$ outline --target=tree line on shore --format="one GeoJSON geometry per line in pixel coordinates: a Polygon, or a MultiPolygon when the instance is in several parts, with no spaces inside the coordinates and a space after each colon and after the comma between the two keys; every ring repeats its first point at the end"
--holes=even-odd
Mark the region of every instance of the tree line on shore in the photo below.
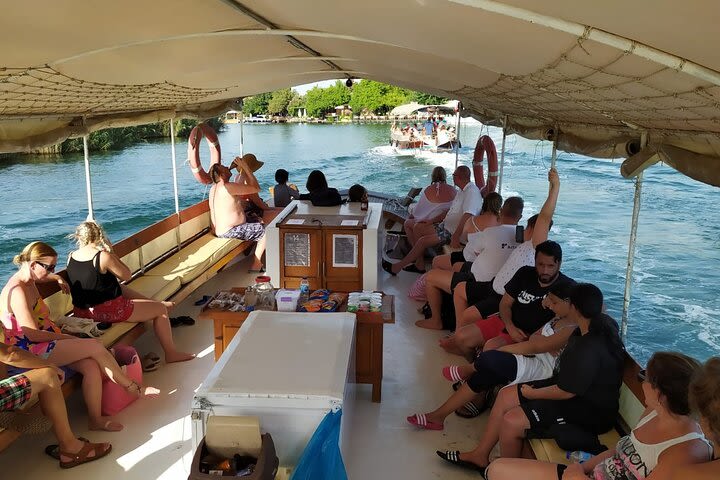
{"type": "Polygon", "coordinates": [[[309,90],[303,96],[290,88],[264,93],[245,98],[243,102],[243,114],[249,116],[265,115],[278,116],[296,116],[299,109],[305,109],[309,117],[321,118],[335,111],[336,106],[348,105],[355,115],[384,115],[397,106],[414,101],[423,104],[444,104],[448,99],[371,80],[362,80],[351,87],[347,87],[343,81],[338,80],[333,84],[324,88],[316,86],[309,90]]]}

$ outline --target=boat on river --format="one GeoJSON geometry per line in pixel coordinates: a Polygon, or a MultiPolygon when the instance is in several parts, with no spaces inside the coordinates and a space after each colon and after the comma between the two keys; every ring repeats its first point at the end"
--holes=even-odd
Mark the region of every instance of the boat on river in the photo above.
{"type": "MultiPolygon", "coordinates": [[[[504,134],[553,141],[553,166],[557,149],[602,158],[622,158],[620,173],[636,182],[622,327],[626,331],[635,237],[640,209],[643,171],[660,161],[701,182],[720,186],[720,61],[717,56],[716,2],[704,0],[681,6],[646,2],[543,2],[478,0],[424,1],[303,2],[282,0],[256,1],[179,2],[169,0],[83,3],[28,0],[4,6],[1,40],[6,47],[0,55],[0,153],[14,153],[47,146],[104,129],[184,118],[204,119],[241,108],[241,98],[279,88],[337,78],[365,78],[392,83],[461,101],[461,114],[503,129],[504,134]],[[434,36],[438,18],[451,19],[454,28],[434,36]],[[693,28],[677,29],[678,19],[693,28]]],[[[441,375],[428,375],[450,359],[435,346],[438,335],[414,327],[417,305],[405,296],[413,278],[404,274],[392,279],[378,270],[378,288],[395,297],[396,324],[385,326],[383,402],[373,403],[368,385],[353,385],[354,408],[345,412],[356,448],[344,453],[349,478],[476,478],[474,474],[453,469],[439,461],[432,451],[452,444],[463,450],[474,446],[486,417],[470,422],[450,416],[444,435],[414,431],[403,418],[421,405],[440,403],[449,390],[441,375]]],[[[163,390],[163,399],[136,402],[117,417],[126,427],[122,433],[87,432],[83,405],[76,394],[69,401],[70,415],[78,435],[113,442],[113,451],[106,459],[63,472],[41,450],[53,437],[22,436],[0,454],[0,472],[22,471],[23,478],[187,479],[193,452],[190,411],[193,396],[214,365],[214,332],[210,321],[174,333],[179,347],[198,353],[196,361],[165,366],[145,379],[163,390]]],[[[136,234],[146,242],[169,242],[168,253],[190,239],[189,232],[207,234],[206,202],[181,211],[176,200],[174,215],[136,234]]],[[[247,260],[240,255],[211,278],[196,277],[173,314],[198,316],[194,301],[224,288],[251,284],[247,260]]],[[[93,161],[86,151],[88,212],[78,213],[78,223],[93,212],[91,181],[93,161]]],[[[147,334],[134,343],[143,351],[158,348],[147,334]]]]}
{"type": "Polygon", "coordinates": [[[458,115],[458,101],[451,101],[443,105],[422,105],[415,103],[397,106],[390,112],[390,116],[396,119],[391,126],[390,135],[390,144],[399,156],[413,155],[420,151],[429,151],[434,153],[451,152],[460,147],[457,135],[456,126],[450,124],[446,121],[446,117],[453,118],[458,115]]]}

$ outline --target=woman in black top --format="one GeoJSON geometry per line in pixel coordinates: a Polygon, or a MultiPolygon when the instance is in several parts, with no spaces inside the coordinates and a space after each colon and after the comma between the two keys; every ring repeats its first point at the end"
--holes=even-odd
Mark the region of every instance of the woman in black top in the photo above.
{"type": "Polygon", "coordinates": [[[100,226],[94,222],[82,222],[72,236],[76,239],[79,249],[70,254],[66,271],[68,276],[74,308],[74,316],[88,318],[101,322],[143,322],[152,319],[155,333],[165,353],[165,359],[167,363],[191,360],[194,355],[177,350],[173,341],[170,322],[168,316],[168,308],[173,306],[173,302],[162,302],[146,298],[139,293],[119,283],[118,279],[125,281],[131,278],[132,272],[112,250],[112,246],[100,226]]]}
{"type": "Polygon", "coordinates": [[[337,189],[329,187],[326,179],[323,173],[318,170],[314,170],[309,174],[306,186],[309,193],[300,195],[300,200],[310,200],[314,206],[334,206],[342,204],[342,199],[337,189]]]}
{"type": "Polygon", "coordinates": [[[624,350],[615,322],[602,312],[603,298],[601,291],[592,284],[578,284],[571,291],[569,316],[579,326],[571,336],[566,347],[558,358],[554,374],[550,379],[506,387],[499,394],[491,412],[486,430],[478,446],[470,452],[449,451],[437,452],[439,456],[456,465],[483,471],[488,466],[490,452],[499,439],[502,456],[510,458],[520,457],[526,429],[543,430],[558,424],[572,424],[590,432],[598,434],[609,430],[613,425],[617,415],[624,357],[624,350]]]}

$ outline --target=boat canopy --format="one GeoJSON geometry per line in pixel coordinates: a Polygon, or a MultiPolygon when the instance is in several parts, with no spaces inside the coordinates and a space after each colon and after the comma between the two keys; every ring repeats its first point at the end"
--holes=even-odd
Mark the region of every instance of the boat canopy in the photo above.
{"type": "Polygon", "coordinates": [[[0,60],[0,152],[16,152],[49,145],[103,128],[132,125],[180,117],[205,118],[238,108],[238,98],[290,86],[337,78],[369,78],[462,101],[465,114],[531,139],[555,139],[559,149],[607,158],[630,157],[620,170],[631,177],[659,159],[699,181],[720,186],[720,59],[716,1],[607,0],[600,2],[509,0],[367,0],[352,2],[329,0],[128,0],[121,2],[105,0],[26,0],[4,4],[0,60]],[[438,18],[453,28],[437,29],[438,18]],[[647,134],[647,145],[641,146],[642,134],[647,134]]]}
{"type": "Polygon", "coordinates": [[[389,115],[394,116],[405,116],[412,115],[418,112],[448,115],[454,114],[457,110],[457,106],[458,102],[450,100],[447,104],[441,105],[423,105],[416,102],[402,105],[396,107],[389,112],[389,115]]]}

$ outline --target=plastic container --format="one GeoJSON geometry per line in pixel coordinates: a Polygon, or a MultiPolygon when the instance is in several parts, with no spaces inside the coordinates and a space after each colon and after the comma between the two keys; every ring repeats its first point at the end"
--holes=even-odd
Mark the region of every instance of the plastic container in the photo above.
{"type": "Polygon", "coordinates": [[[590,459],[593,455],[587,452],[581,451],[566,452],[566,458],[572,463],[582,463],[590,459]]]}
{"type": "Polygon", "coordinates": [[[264,310],[271,311],[275,309],[275,296],[274,289],[271,283],[271,278],[268,276],[258,276],[255,280],[254,290],[256,294],[255,308],[259,310],[264,310]]]}
{"type": "Polygon", "coordinates": [[[300,298],[301,292],[300,290],[293,290],[281,289],[277,291],[275,298],[276,300],[277,310],[283,312],[292,312],[296,311],[298,304],[298,299],[300,298]]]}

